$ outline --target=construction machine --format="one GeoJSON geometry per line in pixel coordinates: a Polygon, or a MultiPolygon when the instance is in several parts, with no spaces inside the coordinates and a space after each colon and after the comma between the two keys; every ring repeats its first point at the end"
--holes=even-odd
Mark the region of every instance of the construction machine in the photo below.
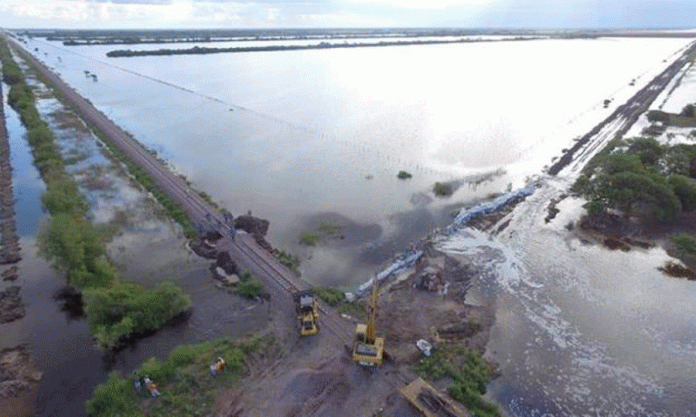
{"type": "Polygon", "coordinates": [[[299,323],[300,336],[311,336],[317,334],[319,330],[318,320],[319,316],[318,309],[318,304],[314,292],[310,290],[300,291],[294,293],[293,296],[295,302],[297,315],[299,323]]]}
{"type": "Polygon", "coordinates": [[[384,337],[378,337],[376,333],[376,312],[378,292],[378,282],[375,280],[370,299],[366,307],[367,319],[367,324],[357,324],[356,329],[356,338],[352,356],[354,361],[364,366],[378,366],[382,364],[384,356],[385,342],[384,337]]]}

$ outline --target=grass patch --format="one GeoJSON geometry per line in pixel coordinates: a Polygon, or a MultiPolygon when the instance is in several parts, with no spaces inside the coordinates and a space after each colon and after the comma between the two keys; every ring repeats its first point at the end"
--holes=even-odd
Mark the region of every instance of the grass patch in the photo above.
{"type": "Polygon", "coordinates": [[[275,255],[279,262],[288,268],[293,272],[298,275],[300,275],[299,269],[300,263],[300,258],[290,253],[281,250],[276,252],[275,255]]]}
{"type": "Polygon", "coordinates": [[[317,296],[330,306],[335,307],[345,299],[345,293],[342,291],[335,288],[330,287],[316,286],[312,286],[312,290],[314,291],[317,296]]]}
{"type": "Polygon", "coordinates": [[[339,304],[337,310],[338,308],[339,313],[354,317],[359,320],[365,319],[365,305],[364,300],[357,300],[355,301],[347,301],[339,304]]]}
{"type": "Polygon", "coordinates": [[[438,380],[446,377],[452,380],[448,388],[450,396],[463,404],[477,417],[498,417],[502,416],[500,409],[495,405],[487,401],[482,397],[485,393],[487,385],[496,374],[489,364],[483,361],[480,354],[474,351],[459,347],[445,346],[435,351],[431,357],[424,359],[415,366],[415,370],[425,377],[431,380],[438,380]]]}
{"type": "Polygon", "coordinates": [[[245,359],[249,353],[267,348],[274,343],[273,338],[255,338],[243,343],[236,343],[228,339],[209,341],[196,344],[179,346],[163,361],[152,358],[144,362],[142,366],[124,378],[117,370],[111,373],[107,382],[97,386],[92,396],[86,403],[86,411],[92,417],[191,416],[204,416],[211,415],[216,395],[221,391],[230,388],[245,375],[245,359]],[[147,376],[159,385],[160,397],[151,400],[149,394],[141,396],[136,393],[133,383],[147,376]],[[226,369],[214,378],[210,376],[208,368],[219,357],[223,357],[227,363],[226,369]]]}
{"type": "Polygon", "coordinates": [[[264,288],[262,283],[255,278],[248,272],[244,272],[244,273],[240,275],[240,282],[236,286],[234,290],[235,294],[245,298],[254,299],[262,296],[264,292],[264,288]]]}

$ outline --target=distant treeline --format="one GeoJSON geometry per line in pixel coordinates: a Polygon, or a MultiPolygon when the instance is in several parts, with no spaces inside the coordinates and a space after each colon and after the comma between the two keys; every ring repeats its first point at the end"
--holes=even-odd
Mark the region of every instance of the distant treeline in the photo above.
{"type": "MultiPolygon", "coordinates": [[[[135,50],[117,50],[111,51],[106,54],[107,57],[130,57],[151,56],[174,55],[190,55],[224,53],[261,52],[280,51],[287,51],[317,49],[351,48],[368,47],[375,47],[440,44],[462,43],[485,42],[497,42],[501,40],[491,40],[460,39],[456,40],[427,40],[381,41],[377,43],[336,43],[322,42],[316,45],[279,45],[247,47],[213,48],[204,48],[196,46],[192,48],[184,49],[169,49],[147,50],[133,51],[135,50]]],[[[530,40],[535,38],[521,37],[511,38],[506,41],[517,40],[530,40]]]]}
{"type": "Polygon", "coordinates": [[[74,40],[96,40],[119,39],[184,39],[188,38],[195,39],[246,38],[251,40],[294,39],[325,39],[340,38],[385,37],[458,36],[488,35],[525,36],[540,34],[534,30],[447,28],[354,28],[310,29],[303,29],[218,29],[154,30],[82,30],[44,29],[22,30],[14,32],[21,36],[38,37],[45,37],[49,40],[63,41],[74,40]]]}

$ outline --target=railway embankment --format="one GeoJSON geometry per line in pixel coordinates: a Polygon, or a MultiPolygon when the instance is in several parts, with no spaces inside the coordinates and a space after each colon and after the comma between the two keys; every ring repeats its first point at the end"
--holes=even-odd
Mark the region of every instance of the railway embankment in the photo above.
{"type": "Polygon", "coordinates": [[[156,288],[147,289],[135,283],[121,279],[106,255],[105,237],[101,231],[93,225],[88,216],[88,206],[74,177],[66,171],[65,164],[50,127],[42,118],[36,107],[36,100],[32,87],[27,84],[24,73],[15,61],[7,45],[3,42],[0,46],[0,57],[3,63],[5,79],[11,86],[8,96],[9,103],[18,113],[27,131],[26,137],[32,152],[34,163],[46,186],[46,190],[42,196],[43,209],[51,216],[39,240],[46,256],[65,275],[68,285],[82,293],[85,314],[88,321],[91,334],[101,346],[111,349],[119,345],[128,338],[153,331],[187,310],[191,299],[171,283],[160,283],[156,288]]]}

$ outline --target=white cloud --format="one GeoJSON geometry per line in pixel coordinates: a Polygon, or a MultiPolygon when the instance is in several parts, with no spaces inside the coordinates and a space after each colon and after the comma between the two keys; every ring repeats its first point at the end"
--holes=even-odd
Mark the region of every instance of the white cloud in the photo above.
{"type": "Polygon", "coordinates": [[[488,4],[495,0],[413,0],[380,0],[376,1],[372,0],[343,0],[347,3],[364,4],[376,4],[389,5],[393,7],[398,8],[421,10],[433,10],[444,9],[453,6],[478,6],[488,4]]]}

